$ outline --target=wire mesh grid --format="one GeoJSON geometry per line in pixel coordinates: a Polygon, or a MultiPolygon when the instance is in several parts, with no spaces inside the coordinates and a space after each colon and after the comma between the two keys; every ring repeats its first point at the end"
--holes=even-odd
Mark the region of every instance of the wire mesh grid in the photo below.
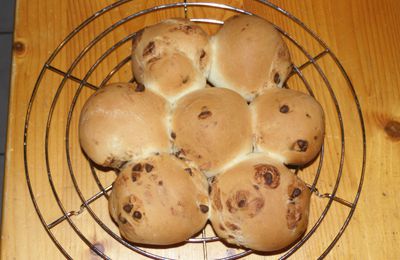
{"type": "MultiPolygon", "coordinates": [[[[87,159],[94,182],[98,188],[98,192],[90,196],[85,196],[77,178],[78,170],[74,168],[70,149],[71,145],[70,134],[73,115],[79,112],[76,106],[80,95],[83,89],[97,90],[107,84],[120,69],[130,63],[130,55],[122,59],[103,77],[100,84],[89,83],[89,79],[92,74],[107,57],[134,37],[136,32],[130,33],[115,43],[100,55],[83,77],[75,76],[73,71],[90,50],[97,47],[98,42],[117,28],[127,22],[160,10],[166,10],[172,8],[181,8],[183,16],[199,23],[222,25],[223,21],[206,17],[198,18],[191,18],[188,14],[189,8],[203,7],[254,15],[246,10],[223,4],[207,2],[178,2],[156,6],[133,13],[114,23],[97,35],[84,47],[68,69],[61,69],[53,64],[55,59],[71,40],[88,25],[103,15],[134,0],[121,0],[104,8],[92,15],[67,36],[54,51],[44,65],[38,78],[31,97],[26,115],[24,138],[24,159],[26,178],[30,194],[37,213],[46,231],[60,251],[67,258],[72,258],[67,249],[54,235],[53,229],[62,223],[67,222],[77,235],[90,249],[93,253],[105,259],[111,259],[108,255],[91,241],[74,222],[74,218],[86,210],[101,229],[123,246],[127,247],[135,253],[154,259],[170,259],[129,243],[107,225],[95,212],[90,205],[100,198],[108,199],[108,194],[112,189],[111,185],[106,185],[100,180],[98,172],[94,166],[87,159]],[[30,154],[29,146],[36,140],[29,136],[29,127],[35,122],[31,115],[34,104],[41,101],[37,96],[39,89],[44,88],[43,79],[47,73],[55,73],[63,78],[58,86],[45,86],[57,89],[49,102],[49,111],[45,122],[41,122],[45,127],[43,145],[46,173],[56,204],[62,212],[61,216],[51,221],[46,220],[43,214],[43,210],[37,202],[38,197],[35,193],[31,181],[31,176],[37,173],[31,171],[32,166],[29,160],[30,154]],[[64,131],[66,166],[75,191],[81,201],[81,206],[76,210],[67,209],[60,198],[64,192],[55,186],[53,179],[55,174],[50,165],[50,158],[49,143],[51,126],[54,121],[59,119],[54,112],[62,91],[69,80],[79,84],[70,103],[64,131]]],[[[321,77],[325,87],[326,96],[331,99],[337,118],[339,133],[339,140],[338,168],[331,190],[325,193],[320,193],[317,188],[324,163],[324,146],[319,157],[313,180],[308,184],[315,197],[327,200],[325,207],[315,222],[310,224],[306,234],[290,248],[280,256],[281,260],[288,258],[307,242],[320,226],[334,201],[341,206],[349,208],[348,214],[335,235],[319,257],[326,256],[339,239],[347,227],[356,207],[361,191],[364,175],[366,159],[366,140],[364,122],[359,102],[349,77],[337,58],[323,41],[310,29],[293,15],[269,2],[261,0],[254,0],[267,8],[271,8],[279,12],[285,19],[289,19],[297,24],[324,49],[315,56],[308,52],[306,47],[301,44],[286,31],[275,25],[288,42],[292,43],[308,60],[300,65],[295,65],[289,78],[297,76],[310,94],[315,96],[308,79],[303,72],[306,68],[310,67],[321,77]],[[342,111],[332,84],[317,61],[327,56],[331,57],[345,81],[350,94],[347,98],[353,102],[356,108],[353,112],[357,114],[358,122],[362,139],[360,144],[363,150],[360,168],[360,175],[353,199],[349,201],[336,195],[341,179],[345,162],[345,132],[342,111]]],[[[208,244],[221,240],[213,235],[209,235],[203,230],[199,236],[187,240],[185,244],[202,243],[203,259],[214,258],[208,254],[207,250],[208,244]]],[[[222,259],[236,259],[254,253],[250,250],[243,250],[238,253],[227,256],[222,259]]],[[[134,81],[133,76],[130,81],[134,81]]]]}

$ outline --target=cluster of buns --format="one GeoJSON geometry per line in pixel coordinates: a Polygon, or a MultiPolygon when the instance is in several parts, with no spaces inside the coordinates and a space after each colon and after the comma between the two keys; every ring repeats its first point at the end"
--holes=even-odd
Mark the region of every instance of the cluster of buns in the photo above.
{"type": "Polygon", "coordinates": [[[99,165],[116,169],[118,174],[109,199],[109,211],[124,238],[135,243],[158,245],[170,245],[184,241],[199,232],[209,219],[217,235],[229,243],[261,251],[273,251],[286,247],[298,239],[306,231],[309,211],[310,189],[285,165],[303,165],[314,159],[320,151],[324,135],[324,113],[318,102],[310,96],[297,91],[281,88],[291,70],[292,63],[287,47],[276,29],[268,21],[252,16],[239,15],[229,18],[215,35],[210,36],[199,26],[185,19],[169,19],[139,31],[133,41],[132,68],[137,83],[116,83],[105,86],[88,99],[81,112],[79,130],[81,146],[88,157],[99,165]]]}

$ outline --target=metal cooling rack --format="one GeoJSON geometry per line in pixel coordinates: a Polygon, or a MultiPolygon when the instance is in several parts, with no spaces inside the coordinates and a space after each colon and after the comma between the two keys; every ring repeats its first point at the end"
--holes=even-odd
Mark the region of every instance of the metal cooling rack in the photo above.
{"type": "MultiPolygon", "coordinates": [[[[131,61],[129,56],[120,61],[104,78],[99,86],[88,82],[89,78],[102,61],[106,59],[116,49],[133,38],[136,33],[129,34],[103,53],[100,57],[91,67],[83,78],[75,77],[72,72],[88,51],[95,47],[99,41],[119,26],[135,18],[160,10],[172,8],[179,8],[183,9],[182,16],[188,18],[188,9],[194,7],[203,7],[228,10],[239,13],[254,15],[248,11],[223,4],[201,2],[191,3],[184,1],[171,4],[160,5],[131,14],[111,25],[105,30],[92,39],[90,43],[82,50],[69,68],[65,71],[56,67],[52,63],[67,43],[89,24],[114,8],[119,8],[132,0],[120,0],[102,9],[91,16],[68,35],[54,51],[44,65],[38,78],[31,96],[26,116],[24,136],[24,161],[27,184],[36,211],[45,229],[57,247],[66,258],[73,259],[54,235],[52,229],[61,223],[66,221],[79,237],[95,254],[105,259],[111,259],[89,240],[73,222],[73,218],[86,210],[97,224],[114,239],[124,246],[132,250],[132,254],[136,253],[154,259],[170,259],[146,251],[129,243],[121,238],[119,234],[114,233],[95,213],[89,205],[101,197],[107,199],[112,186],[104,187],[99,178],[93,165],[89,162],[93,178],[99,188],[99,192],[88,198],[84,196],[75,176],[75,172],[71,163],[70,144],[69,135],[72,117],[77,100],[83,88],[98,89],[105,85],[118,70],[131,61]],[[33,138],[28,135],[29,126],[32,122],[31,114],[33,104],[41,101],[36,98],[39,88],[44,88],[41,84],[45,73],[56,73],[64,78],[58,86],[49,86],[57,89],[50,106],[46,124],[46,129],[44,139],[44,149],[48,180],[58,206],[63,214],[53,222],[46,222],[39,206],[31,184],[31,172],[29,172],[28,157],[30,156],[28,148],[33,138]],[[49,132],[52,120],[57,120],[54,116],[54,108],[68,79],[80,84],[70,105],[65,132],[66,158],[70,177],[82,203],[78,210],[67,210],[60,199],[61,190],[57,190],[52,179],[52,172],[49,165],[49,132]]],[[[324,148],[322,148],[314,180],[309,186],[315,195],[328,200],[322,213],[315,223],[310,223],[307,233],[280,258],[285,259],[289,257],[305,243],[312,236],[326,216],[333,202],[350,209],[346,219],[329,245],[320,256],[322,258],[326,256],[342,235],[349,223],[355,210],[361,192],[365,170],[366,156],[366,139],[364,122],[359,102],[351,81],[338,59],[321,39],[301,21],[290,13],[267,1],[261,0],[254,0],[269,8],[274,9],[283,15],[286,19],[290,19],[300,26],[306,33],[314,38],[324,50],[318,54],[313,56],[295,39],[284,30],[276,26],[283,36],[292,43],[307,57],[308,61],[300,65],[294,66],[291,76],[297,75],[312,96],[314,95],[309,83],[301,71],[310,66],[322,77],[327,93],[334,103],[340,127],[340,139],[341,143],[339,168],[336,174],[336,180],[331,191],[327,193],[320,193],[317,188],[324,159],[324,148]],[[358,188],[353,201],[348,201],[335,195],[339,186],[345,161],[345,134],[341,109],[331,84],[317,61],[326,56],[331,56],[346,82],[351,94],[348,98],[356,105],[359,121],[358,123],[362,133],[362,149],[363,149],[361,170],[358,188]]],[[[201,237],[188,239],[185,243],[203,243],[203,259],[209,259],[206,244],[221,240],[217,237],[207,237],[204,230],[201,237]]],[[[205,18],[190,19],[200,23],[223,24],[223,21],[205,18]]],[[[237,259],[253,253],[250,249],[231,256],[222,259],[237,259]]]]}

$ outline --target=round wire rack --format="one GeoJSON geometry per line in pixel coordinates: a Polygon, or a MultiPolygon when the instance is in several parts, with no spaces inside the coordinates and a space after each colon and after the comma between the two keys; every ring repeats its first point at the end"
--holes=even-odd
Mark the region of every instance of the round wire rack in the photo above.
{"type": "MultiPolygon", "coordinates": [[[[130,65],[130,55],[118,60],[111,70],[106,71],[98,69],[113,53],[122,48],[130,48],[130,42],[138,30],[130,32],[106,49],[99,47],[101,40],[126,23],[155,12],[176,8],[182,9],[182,17],[188,18],[197,23],[219,25],[223,24],[222,20],[205,17],[195,18],[191,16],[190,8],[208,8],[212,10],[221,10],[234,13],[254,14],[248,11],[224,4],[208,2],[179,2],[151,7],[129,14],[123,18],[110,24],[107,28],[95,36],[84,46],[68,68],[64,69],[54,66],[55,61],[76,37],[82,37],[81,32],[92,23],[109,12],[119,8],[135,0],[120,0],[96,12],[69,34],[52,53],[44,65],[38,78],[31,96],[26,116],[24,136],[24,159],[26,178],[30,194],[36,211],[47,233],[60,251],[66,258],[73,259],[68,250],[55,234],[54,228],[65,222],[87,246],[93,254],[105,259],[111,258],[86,234],[79,228],[73,219],[85,212],[89,213],[92,221],[120,245],[126,247],[136,254],[155,259],[171,259],[130,243],[125,240],[92,209],[91,204],[100,199],[107,200],[112,185],[105,185],[98,170],[83,155],[79,149],[71,150],[71,145],[76,145],[76,140],[70,140],[74,115],[79,114],[78,100],[83,91],[94,91],[104,86],[125,67],[130,65]],[[53,171],[49,145],[53,140],[51,136],[52,123],[61,119],[65,124],[62,142],[65,146],[64,170],[61,174],[72,182],[74,192],[78,195],[81,204],[79,208],[72,210],[67,207],[61,198],[66,191],[58,187],[54,181],[56,175],[61,173],[53,171]],[[30,146],[34,146],[38,141],[42,146],[45,172],[54,200],[54,205],[60,209],[61,216],[49,221],[44,214],[44,210],[38,201],[39,197],[32,182],[32,176],[38,173],[34,161],[30,160],[33,156],[30,146]],[[92,179],[98,191],[90,196],[85,195],[77,176],[82,173],[73,162],[77,155],[84,159],[91,173],[92,179]],[[79,85],[73,92],[72,97],[67,105],[68,113],[65,117],[56,112],[56,107],[61,101],[62,92],[71,81],[79,85]],[[85,58],[85,54],[94,49],[101,50],[99,55],[82,77],[74,74],[77,67],[85,58]],[[47,117],[42,121],[33,115],[35,105],[39,102],[47,102],[49,107],[47,117]],[[58,85],[46,85],[43,79],[49,74],[55,74],[62,78],[58,85]],[[44,134],[40,136],[30,134],[31,124],[43,124],[44,134]],[[55,90],[44,100],[37,96],[40,91],[45,91],[49,88],[55,90]],[[102,75],[99,84],[89,82],[93,73],[102,75]],[[76,150],[81,154],[73,154],[76,150]]],[[[336,168],[335,173],[329,172],[332,181],[323,188],[330,188],[325,192],[319,192],[319,181],[324,175],[324,161],[331,160],[331,156],[324,156],[328,151],[325,144],[319,157],[313,164],[309,187],[317,199],[326,200],[324,206],[309,227],[305,235],[286,251],[281,253],[280,259],[289,258],[313,236],[323,221],[329,214],[332,203],[349,209],[344,219],[319,257],[324,258],[335,245],[347,227],[354,213],[362,188],[366,159],[366,138],[363,117],[358,99],[350,79],[338,59],[324,42],[300,20],[288,12],[267,1],[255,0],[258,4],[278,12],[284,19],[288,19],[315,41],[322,50],[315,55],[311,54],[304,45],[294,38],[285,30],[275,24],[288,43],[306,58],[305,62],[295,65],[285,87],[289,87],[292,78],[297,77],[297,79],[309,94],[315,96],[315,89],[311,79],[306,76],[305,70],[311,70],[321,78],[321,85],[317,88],[332,105],[336,122],[336,168]],[[363,156],[358,161],[358,178],[351,201],[336,195],[341,183],[345,163],[352,163],[346,161],[345,148],[347,130],[344,125],[344,113],[352,113],[358,122],[351,122],[352,131],[357,127],[360,134],[358,144],[363,156]],[[331,82],[326,74],[326,70],[318,61],[329,56],[344,82],[339,88],[347,89],[346,96],[340,95],[340,99],[344,99],[353,104],[354,109],[350,112],[346,107],[344,112],[336,92],[338,88],[337,82],[331,82]]],[[[208,234],[203,230],[199,236],[187,240],[182,246],[201,243],[203,255],[195,258],[214,259],[207,251],[209,245],[220,240],[217,236],[208,234]]],[[[219,259],[237,259],[255,253],[245,249],[219,259]]],[[[297,174],[304,169],[293,169],[297,174]]],[[[129,81],[133,82],[134,78],[130,75],[129,81]]],[[[310,210],[313,211],[313,203],[310,210]]]]}

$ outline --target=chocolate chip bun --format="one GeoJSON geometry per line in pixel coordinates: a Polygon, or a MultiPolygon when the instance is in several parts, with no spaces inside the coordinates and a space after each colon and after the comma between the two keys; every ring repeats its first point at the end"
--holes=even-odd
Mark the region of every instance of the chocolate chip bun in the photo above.
{"type": "Polygon", "coordinates": [[[206,83],[206,77],[209,75],[211,50],[209,42],[209,36],[201,27],[190,21],[185,19],[167,19],[155,25],[150,26],[139,32],[133,41],[132,56],[132,67],[136,80],[151,89],[159,93],[171,101],[173,101],[191,91],[205,87],[206,83]]]}
{"type": "Polygon", "coordinates": [[[274,27],[274,26],[265,20],[257,17],[241,14],[243,15],[236,15],[228,19],[218,32],[213,36],[212,41],[213,54],[209,80],[215,86],[220,86],[232,89],[244,96],[248,100],[252,100],[262,89],[273,86],[282,86],[292,68],[292,63],[288,49],[280,34],[274,27]]]}
{"type": "Polygon", "coordinates": [[[246,101],[238,94],[232,90],[221,88],[205,88],[191,93],[181,98],[175,106],[172,116],[172,136],[174,140],[175,149],[178,156],[187,159],[196,163],[203,172],[209,177],[217,174],[219,170],[227,164],[239,157],[251,152],[252,147],[251,116],[246,101]]]}
{"type": "Polygon", "coordinates": [[[113,168],[117,174],[108,202],[108,209],[123,238],[132,243],[163,246],[181,243],[199,233],[209,219],[217,235],[228,243],[260,251],[272,252],[288,247],[301,237],[307,229],[311,193],[306,184],[284,165],[305,165],[318,155],[322,145],[325,131],[323,110],[315,98],[300,92],[282,88],[292,68],[292,63],[288,49],[279,32],[272,24],[258,17],[241,14],[229,18],[212,38],[198,25],[186,19],[168,19],[137,32],[132,41],[131,63],[136,83],[120,83],[110,84],[98,90],[87,100],[82,109],[79,122],[79,141],[86,156],[100,166],[113,168]]]}
{"type": "Polygon", "coordinates": [[[125,166],[115,181],[109,200],[109,210],[112,217],[118,225],[121,235],[126,239],[135,243],[158,245],[168,245],[181,242],[189,238],[201,230],[206,223],[209,212],[208,190],[206,178],[201,172],[172,155],[160,154],[137,160],[125,166]]]}
{"type": "Polygon", "coordinates": [[[211,187],[211,215],[210,220],[217,235],[229,243],[260,251],[274,251],[286,247],[297,240],[306,231],[308,220],[310,196],[310,191],[305,183],[280,163],[272,160],[264,154],[252,154],[242,161],[215,177],[211,187]]]}
{"type": "Polygon", "coordinates": [[[86,102],[80,114],[79,129],[79,138],[81,146],[89,158],[99,165],[107,167],[118,168],[128,161],[135,157],[157,152],[170,152],[170,145],[167,130],[167,122],[166,118],[170,109],[168,104],[165,99],[140,85],[136,85],[128,83],[116,83],[104,87],[95,92],[86,102]]]}
{"type": "Polygon", "coordinates": [[[299,165],[303,165],[309,162],[316,157],[320,150],[323,142],[325,129],[323,109],[317,101],[311,96],[298,91],[280,88],[272,88],[266,90],[251,103],[250,108],[252,112],[255,137],[255,150],[269,153],[269,155],[286,164],[299,165]]]}

